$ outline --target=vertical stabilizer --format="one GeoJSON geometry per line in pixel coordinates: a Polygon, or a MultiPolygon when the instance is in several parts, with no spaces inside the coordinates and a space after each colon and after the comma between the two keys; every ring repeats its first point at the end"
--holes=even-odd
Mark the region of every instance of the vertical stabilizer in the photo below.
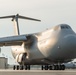
{"type": "Polygon", "coordinates": [[[16,15],[12,20],[14,23],[14,31],[15,35],[20,35],[19,26],[18,21],[18,17],[16,15]]]}
{"type": "Polygon", "coordinates": [[[20,35],[19,29],[18,18],[23,19],[25,19],[35,21],[42,21],[40,20],[28,17],[22,16],[21,17],[18,13],[17,15],[6,16],[0,17],[0,19],[8,18],[12,18],[12,20],[14,23],[14,27],[15,35],[20,35]]]}

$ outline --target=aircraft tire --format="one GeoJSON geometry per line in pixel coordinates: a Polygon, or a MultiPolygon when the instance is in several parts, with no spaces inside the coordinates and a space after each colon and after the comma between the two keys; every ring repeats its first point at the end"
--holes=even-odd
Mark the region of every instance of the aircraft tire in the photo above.
{"type": "Polygon", "coordinates": [[[53,65],[51,70],[65,70],[65,65],[53,65]]]}
{"type": "Polygon", "coordinates": [[[25,70],[30,70],[30,65],[25,65],[25,70]]]}
{"type": "Polygon", "coordinates": [[[42,68],[40,69],[44,70],[48,70],[48,65],[42,65],[42,68]]]}
{"type": "Polygon", "coordinates": [[[53,70],[58,70],[58,66],[56,65],[52,65],[54,66],[53,70]]]}
{"type": "Polygon", "coordinates": [[[62,70],[65,70],[65,65],[62,65],[62,70]]]}
{"type": "Polygon", "coordinates": [[[24,66],[22,65],[20,65],[20,70],[23,70],[24,68],[24,66]]]}
{"type": "Polygon", "coordinates": [[[49,69],[50,70],[52,70],[52,66],[50,64],[49,69]]]}
{"type": "Polygon", "coordinates": [[[41,69],[43,70],[44,69],[42,64],[41,69]]]}
{"type": "Polygon", "coordinates": [[[13,69],[14,71],[16,68],[14,64],[13,69]]]}
{"type": "Polygon", "coordinates": [[[16,67],[16,70],[19,70],[20,66],[18,64],[16,67]]]}
{"type": "Polygon", "coordinates": [[[30,70],[30,65],[27,65],[27,69],[30,70]]]}

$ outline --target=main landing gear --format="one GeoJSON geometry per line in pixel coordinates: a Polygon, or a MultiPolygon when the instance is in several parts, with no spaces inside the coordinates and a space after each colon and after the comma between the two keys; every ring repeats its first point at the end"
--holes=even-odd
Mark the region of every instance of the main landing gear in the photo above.
{"type": "Polygon", "coordinates": [[[14,65],[13,68],[13,70],[30,70],[30,65],[14,65]]]}
{"type": "MultiPolygon", "coordinates": [[[[65,70],[65,65],[59,65],[56,64],[52,65],[41,65],[41,70],[65,70]]],[[[30,70],[30,65],[14,65],[13,68],[13,70],[30,70]]]]}
{"type": "Polygon", "coordinates": [[[41,69],[44,70],[65,70],[65,65],[42,65],[41,69]]]}

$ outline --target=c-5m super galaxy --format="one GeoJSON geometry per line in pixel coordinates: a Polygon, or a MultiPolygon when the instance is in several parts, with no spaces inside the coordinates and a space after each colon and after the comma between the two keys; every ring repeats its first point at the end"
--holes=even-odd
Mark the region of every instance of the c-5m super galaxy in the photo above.
{"type": "Polygon", "coordinates": [[[30,34],[20,35],[19,30],[18,19],[21,18],[19,19],[24,19],[36,21],[41,21],[37,19],[36,19],[23,16],[21,16],[18,14],[16,15],[6,16],[0,17],[0,19],[8,18],[12,18],[13,23],[14,21],[16,35],[14,36],[0,38],[0,47],[5,46],[12,46],[12,54],[14,58],[19,64],[20,65],[14,65],[13,69],[21,70],[25,69],[26,70],[30,70],[30,65],[41,65],[41,69],[44,70],[65,70],[65,65],[63,63],[71,61],[75,58],[76,58],[76,34],[69,25],[65,24],[60,24],[52,28],[38,33],[30,34]]]}

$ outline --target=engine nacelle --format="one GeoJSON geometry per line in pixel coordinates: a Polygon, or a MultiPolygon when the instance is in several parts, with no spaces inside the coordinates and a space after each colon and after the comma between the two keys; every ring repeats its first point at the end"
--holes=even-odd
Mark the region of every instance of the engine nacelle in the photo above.
{"type": "Polygon", "coordinates": [[[21,53],[23,54],[18,54],[16,57],[16,61],[19,63],[24,62],[27,58],[27,56],[28,58],[27,53],[21,53]]]}

